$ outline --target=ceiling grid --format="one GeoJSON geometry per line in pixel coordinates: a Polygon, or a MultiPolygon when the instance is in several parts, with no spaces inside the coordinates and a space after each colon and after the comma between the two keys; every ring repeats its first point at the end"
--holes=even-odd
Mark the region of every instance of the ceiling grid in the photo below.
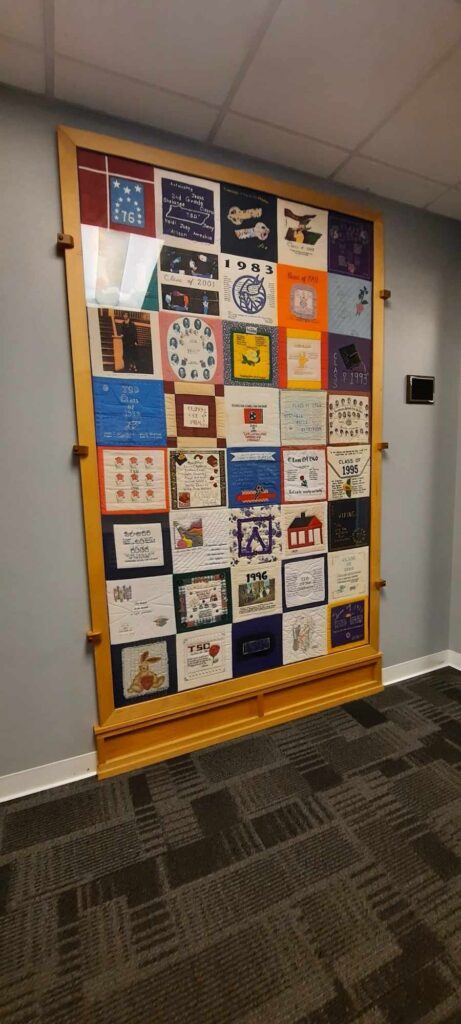
{"type": "Polygon", "coordinates": [[[454,0],[372,0],[237,0],[188,0],[87,0],[0,0],[0,82],[183,135],[206,143],[244,153],[461,220],[461,5],[454,0]]]}

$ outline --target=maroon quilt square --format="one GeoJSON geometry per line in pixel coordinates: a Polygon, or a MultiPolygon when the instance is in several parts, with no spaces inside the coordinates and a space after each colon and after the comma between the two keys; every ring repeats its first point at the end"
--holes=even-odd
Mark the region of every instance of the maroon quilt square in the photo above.
{"type": "Polygon", "coordinates": [[[176,394],[175,399],[177,430],[178,436],[187,436],[193,438],[216,437],[216,406],[214,396],[192,394],[176,394]],[[200,424],[206,420],[206,425],[200,424]]]}

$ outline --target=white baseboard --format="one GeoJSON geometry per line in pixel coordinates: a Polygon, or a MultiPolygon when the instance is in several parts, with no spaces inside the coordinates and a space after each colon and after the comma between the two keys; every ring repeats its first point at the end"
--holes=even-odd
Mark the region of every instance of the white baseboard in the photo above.
{"type": "Polygon", "coordinates": [[[432,654],[383,668],[382,673],[383,684],[388,685],[416,676],[431,672],[448,665],[458,667],[451,658],[458,658],[461,668],[461,656],[449,651],[442,651],[437,653],[432,654]]]}
{"type": "Polygon", "coordinates": [[[89,752],[74,757],[6,775],[0,777],[0,802],[26,796],[33,793],[74,782],[96,774],[97,765],[95,752],[89,752]]]}
{"type": "MultiPolygon", "coordinates": [[[[96,775],[96,752],[90,752],[85,754],[0,777],[0,802],[26,796],[33,793],[53,788],[96,775]]],[[[384,668],[383,673],[383,684],[388,685],[430,672],[448,665],[461,671],[461,653],[447,650],[384,668]]]]}
{"type": "Polygon", "coordinates": [[[446,652],[447,656],[447,664],[456,669],[461,671],[461,653],[450,650],[446,652]]]}

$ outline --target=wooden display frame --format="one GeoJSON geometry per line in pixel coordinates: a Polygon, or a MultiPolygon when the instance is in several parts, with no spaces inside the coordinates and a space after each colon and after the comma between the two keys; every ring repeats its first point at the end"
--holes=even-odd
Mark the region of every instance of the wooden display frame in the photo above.
{"type": "Polygon", "coordinates": [[[381,214],[299,186],[152,147],[68,127],[58,127],[58,140],[63,230],[60,240],[65,257],[77,424],[75,452],[80,462],[90,604],[92,626],[87,635],[94,646],[99,721],[95,728],[99,777],[106,777],[265,728],[382,690],[379,642],[380,554],[381,455],[383,324],[383,228],[381,214]],[[182,692],[153,701],[116,709],[113,696],[109,628],[106,598],[90,356],[82,258],[77,167],[77,147],[146,163],[169,170],[253,188],[372,221],[374,226],[372,423],[371,440],[369,642],[353,649],[182,692]]]}

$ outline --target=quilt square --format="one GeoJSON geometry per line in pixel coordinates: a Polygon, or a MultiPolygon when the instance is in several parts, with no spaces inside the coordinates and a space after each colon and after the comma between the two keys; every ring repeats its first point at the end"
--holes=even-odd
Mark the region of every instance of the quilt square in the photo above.
{"type": "Polygon", "coordinates": [[[79,149],[77,154],[81,223],[146,235],[155,236],[154,199],[153,166],[121,158],[110,157],[90,151],[79,149]]]}
{"type": "Polygon", "coordinates": [[[327,280],[328,276],[325,271],[305,269],[288,265],[278,264],[277,275],[278,301],[278,323],[283,326],[298,329],[305,327],[313,331],[324,332],[328,330],[328,287],[327,280]]]}
{"type": "Polygon", "coordinates": [[[118,516],[102,516],[102,528],[105,570],[106,579],[116,580],[121,579],[170,574],[173,570],[168,514],[150,516],[133,514],[125,518],[118,516]]]}
{"type": "Polygon", "coordinates": [[[193,243],[207,251],[218,252],[220,244],[220,187],[217,182],[160,169],[155,169],[156,219],[158,237],[171,240],[182,239],[186,244],[193,243]]]}
{"type": "Polygon", "coordinates": [[[280,425],[279,396],[277,391],[273,389],[254,387],[250,388],[225,385],[225,416],[227,445],[233,447],[252,446],[276,446],[280,444],[280,425]]]}
{"type": "Polygon", "coordinates": [[[336,601],[354,598],[368,594],[369,586],[369,547],[348,550],[333,552],[328,555],[329,586],[329,596],[331,601],[336,601]]]}
{"type": "Polygon", "coordinates": [[[356,338],[370,339],[372,327],[372,285],[370,281],[353,277],[349,278],[338,274],[328,273],[329,330],[334,334],[344,335],[356,338]]]}
{"type": "Polygon", "coordinates": [[[306,329],[280,328],[279,333],[280,348],[279,352],[280,366],[279,374],[281,387],[289,389],[321,390],[327,388],[328,376],[328,349],[327,334],[306,329]]]}
{"type": "Polygon", "coordinates": [[[282,618],[283,642],[283,663],[287,664],[323,656],[328,653],[327,640],[327,605],[314,608],[307,608],[285,613],[282,618]]]}
{"type": "Polygon", "coordinates": [[[329,211],[328,249],[328,270],[338,274],[370,280],[372,275],[373,257],[373,226],[372,222],[350,216],[334,211],[329,211]]]}
{"type": "Polygon", "coordinates": [[[115,645],[111,646],[111,656],[115,706],[119,707],[171,695],[177,692],[177,672],[175,635],[154,640],[148,639],[142,643],[115,645]]]}
{"type": "Polygon", "coordinates": [[[274,615],[233,624],[232,631],[233,675],[236,678],[278,667],[282,664],[282,614],[274,614],[274,615]]]}
{"type": "Polygon", "coordinates": [[[226,505],[226,490],[225,457],[224,451],[219,449],[186,449],[170,449],[169,456],[170,488],[172,509],[196,509],[226,505]]]}
{"type": "Polygon", "coordinates": [[[229,623],[232,619],[232,603],[230,579],[230,569],[224,568],[209,571],[205,570],[173,576],[174,597],[176,616],[176,623],[178,632],[208,628],[229,623]]]}
{"type": "Polygon", "coordinates": [[[175,447],[225,447],[225,427],[223,386],[203,385],[192,386],[188,384],[165,382],[165,404],[168,446],[175,447]],[[222,395],[216,392],[222,390],[222,395]]]}
{"type": "Polygon", "coordinates": [[[158,290],[157,265],[161,243],[156,237],[141,237],[132,233],[115,231],[82,223],[81,232],[86,304],[128,311],[158,310],[158,290]]]}
{"type": "Polygon", "coordinates": [[[203,250],[198,247],[185,248],[176,246],[164,245],[160,253],[159,274],[159,302],[161,310],[178,311],[184,314],[192,314],[220,316],[220,309],[219,259],[217,254],[203,250]]]}
{"type": "Polygon", "coordinates": [[[370,402],[369,395],[349,393],[334,392],[328,394],[328,428],[330,444],[347,443],[345,444],[368,443],[370,430],[370,402]]]}
{"type": "Polygon", "coordinates": [[[130,513],[160,513],[168,511],[167,460],[167,450],[162,448],[123,448],[103,447],[98,449],[98,466],[101,509],[103,513],[125,514],[130,513]]]}
{"type": "Polygon", "coordinates": [[[346,500],[341,499],[328,502],[329,525],[329,538],[328,543],[329,551],[338,551],[350,548],[361,548],[369,545],[370,533],[370,498],[358,498],[346,500]]]}
{"type": "Polygon", "coordinates": [[[304,501],[325,500],[327,495],[326,449],[322,446],[281,448],[281,469],[282,503],[296,503],[304,501]]]}
{"type": "Polygon", "coordinates": [[[276,199],[274,195],[226,183],[221,183],[221,247],[223,251],[242,257],[257,259],[265,259],[275,262],[277,258],[277,214],[276,199]]]}
{"type": "Polygon", "coordinates": [[[281,441],[282,445],[307,445],[318,444],[325,445],[327,441],[327,393],[322,391],[287,390],[280,391],[280,407],[281,441]]]}
{"type": "Polygon", "coordinates": [[[371,449],[369,445],[349,445],[343,446],[329,446],[327,450],[328,470],[328,500],[333,500],[368,497],[370,492],[370,473],[371,449]]]}
{"type": "Polygon", "coordinates": [[[371,342],[367,339],[354,338],[350,336],[328,333],[328,389],[333,391],[371,392],[371,342]]]}
{"type": "Polygon", "coordinates": [[[176,638],[178,673],[178,691],[193,689],[232,678],[232,628],[230,624],[212,628],[206,628],[188,633],[178,634],[176,638]]]}
{"type": "Polygon", "coordinates": [[[316,502],[288,505],[283,505],[281,509],[282,537],[282,553],[284,560],[319,553],[327,550],[328,528],[327,502],[316,502]]]}
{"type": "Polygon", "coordinates": [[[166,446],[166,425],[162,382],[154,380],[127,379],[119,380],[112,377],[93,377],[93,386],[94,408],[97,445],[109,445],[140,446],[145,445],[166,446]]]}
{"type": "Polygon", "coordinates": [[[255,324],[248,324],[224,321],[223,326],[224,368],[224,379],[226,384],[258,385],[275,388],[278,384],[278,335],[277,328],[255,324]]]}
{"type": "Polygon", "coordinates": [[[230,566],[229,535],[229,512],[227,508],[211,508],[209,509],[192,509],[188,511],[171,511],[170,516],[171,543],[174,573],[190,572],[202,569],[212,569],[230,566]]]}
{"type": "Polygon", "coordinates": [[[172,577],[168,576],[153,576],[106,581],[106,589],[111,642],[113,644],[143,640],[173,634],[175,626],[172,577]]]}
{"type": "Polygon", "coordinates": [[[233,616],[234,622],[281,612],[282,608],[281,579],[281,568],[279,562],[272,562],[265,565],[250,567],[246,566],[231,569],[232,584],[233,616]]]}
{"type": "Polygon", "coordinates": [[[277,198],[278,212],[278,262],[285,265],[294,265],[321,271],[327,271],[327,255],[328,211],[290,200],[277,198]]]}
{"type": "Polygon", "coordinates": [[[364,597],[359,599],[348,602],[343,601],[334,603],[329,607],[328,642],[329,653],[339,650],[363,644],[368,641],[368,598],[364,597]]]}
{"type": "Polygon", "coordinates": [[[279,449],[275,448],[262,449],[228,448],[227,453],[228,495],[228,502],[230,507],[242,507],[246,505],[265,505],[274,504],[281,505],[279,449]]]}
{"type": "Polygon", "coordinates": [[[241,562],[248,566],[268,562],[277,561],[281,554],[281,535],[280,506],[272,505],[267,507],[261,506],[249,506],[242,509],[235,509],[230,512],[230,543],[231,565],[237,565],[241,562]]]}
{"type": "Polygon", "coordinates": [[[87,307],[87,312],[90,340],[92,372],[94,377],[113,376],[125,379],[161,379],[162,373],[159,338],[158,318],[155,313],[99,307],[87,307]]]}
{"type": "Polygon", "coordinates": [[[277,325],[277,264],[264,259],[243,259],[231,254],[222,253],[220,257],[220,270],[222,285],[222,314],[228,321],[238,321],[246,324],[277,325]]]}
{"type": "Polygon", "coordinates": [[[159,319],[161,348],[164,380],[168,381],[198,384],[223,384],[222,329],[221,321],[212,317],[159,313],[159,319]]]}
{"type": "Polygon", "coordinates": [[[283,589],[283,608],[284,612],[299,608],[326,604],[328,600],[328,585],[327,558],[326,554],[319,554],[304,558],[293,559],[282,563],[283,589]]]}

